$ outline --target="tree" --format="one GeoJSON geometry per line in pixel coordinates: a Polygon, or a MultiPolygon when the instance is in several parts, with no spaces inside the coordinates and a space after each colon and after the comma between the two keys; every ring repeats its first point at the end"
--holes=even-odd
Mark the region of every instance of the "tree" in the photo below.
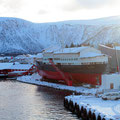
{"type": "Polygon", "coordinates": [[[70,47],[74,47],[75,46],[72,42],[70,46],[70,47]]]}
{"type": "Polygon", "coordinates": [[[81,44],[78,44],[77,47],[81,47],[81,44]]]}
{"type": "Polygon", "coordinates": [[[65,48],[68,48],[68,45],[66,45],[65,48]]]}

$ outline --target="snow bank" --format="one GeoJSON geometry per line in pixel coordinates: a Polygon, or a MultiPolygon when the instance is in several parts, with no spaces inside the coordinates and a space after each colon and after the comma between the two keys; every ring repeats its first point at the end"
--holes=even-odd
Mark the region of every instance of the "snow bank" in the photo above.
{"type": "Polygon", "coordinates": [[[70,86],[59,84],[53,83],[42,81],[41,80],[42,77],[35,73],[36,74],[34,74],[30,76],[30,75],[18,77],[17,80],[23,82],[34,84],[39,85],[50,87],[63,90],[68,90],[73,91],[77,93],[90,94],[91,94],[95,95],[98,90],[98,88],[91,88],[93,89],[82,87],[81,85],[80,87],[70,86]]]}

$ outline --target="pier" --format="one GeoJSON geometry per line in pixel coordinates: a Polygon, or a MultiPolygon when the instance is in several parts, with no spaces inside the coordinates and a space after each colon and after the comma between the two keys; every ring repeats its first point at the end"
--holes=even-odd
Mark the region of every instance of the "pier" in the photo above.
{"type": "Polygon", "coordinates": [[[64,104],[65,108],[69,110],[73,113],[77,115],[78,117],[83,119],[84,120],[120,120],[120,102],[119,100],[115,101],[114,99],[114,101],[108,100],[105,101],[100,98],[96,98],[95,96],[90,96],[76,95],[78,96],[74,95],[70,95],[72,96],[68,96],[64,98],[64,104]]]}

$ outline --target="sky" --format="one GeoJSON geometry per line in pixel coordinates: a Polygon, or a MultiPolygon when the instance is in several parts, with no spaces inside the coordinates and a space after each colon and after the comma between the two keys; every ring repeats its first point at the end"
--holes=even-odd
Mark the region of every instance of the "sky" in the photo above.
{"type": "Polygon", "coordinates": [[[75,20],[92,19],[111,16],[116,16],[120,15],[120,0],[0,0],[0,17],[15,17],[20,18],[34,22],[40,23],[47,22],[51,22],[69,20],[75,20]]]}

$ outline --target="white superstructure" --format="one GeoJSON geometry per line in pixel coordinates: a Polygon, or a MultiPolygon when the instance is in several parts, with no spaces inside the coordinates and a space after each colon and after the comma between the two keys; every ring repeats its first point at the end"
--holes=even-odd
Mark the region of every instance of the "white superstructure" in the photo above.
{"type": "Polygon", "coordinates": [[[102,53],[98,50],[92,47],[84,46],[85,47],[80,47],[68,48],[58,49],[54,51],[55,50],[50,51],[52,50],[48,51],[50,50],[43,52],[43,61],[45,64],[49,64],[49,59],[52,58],[54,63],[54,64],[69,65],[78,65],[91,64],[108,63],[108,56],[103,54],[100,54],[102,53]]]}

